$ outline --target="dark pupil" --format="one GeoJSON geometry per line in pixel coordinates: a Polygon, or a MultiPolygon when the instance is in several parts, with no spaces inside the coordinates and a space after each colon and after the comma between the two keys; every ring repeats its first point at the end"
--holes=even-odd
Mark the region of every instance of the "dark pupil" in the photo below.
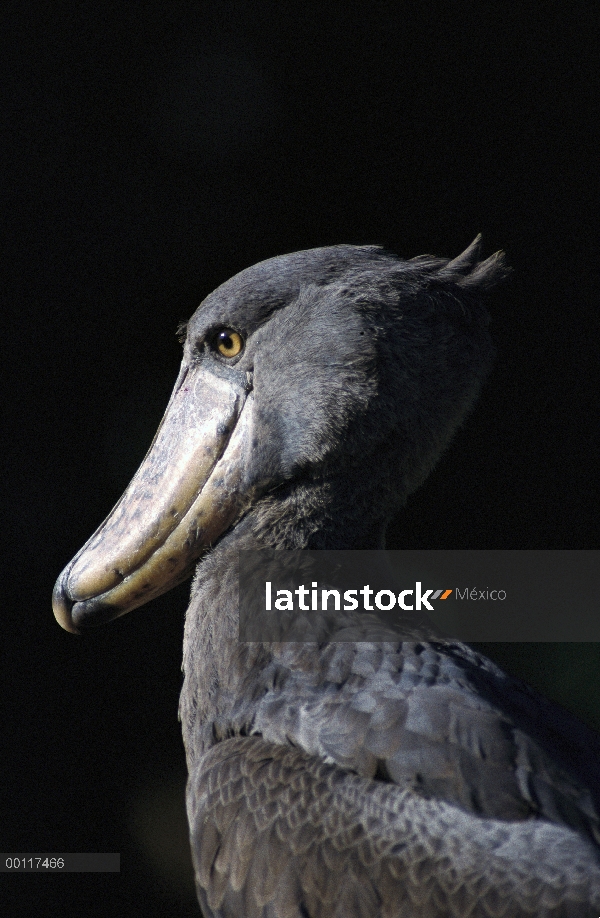
{"type": "Polygon", "coordinates": [[[230,335],[226,332],[221,332],[219,335],[219,342],[227,349],[233,349],[234,345],[233,341],[230,335]]]}

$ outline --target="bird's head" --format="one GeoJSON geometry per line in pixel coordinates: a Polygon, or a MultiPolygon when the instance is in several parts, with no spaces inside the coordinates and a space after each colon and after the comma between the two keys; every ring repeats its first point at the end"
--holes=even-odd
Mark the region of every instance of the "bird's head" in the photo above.
{"type": "MultiPolygon", "coordinates": [[[[429,472],[474,401],[491,362],[492,351],[481,294],[508,273],[500,253],[479,262],[479,238],[454,261],[425,256],[406,262],[378,247],[345,245],[310,250],[274,258],[241,272],[207,297],[187,324],[182,366],[164,417],[145,460],[114,510],[59,577],[52,597],[56,618],[65,629],[76,632],[111,620],[149,601],[189,577],[198,558],[259,505],[270,506],[299,488],[318,491],[320,519],[350,512],[350,505],[384,524],[429,472]]],[[[318,542],[305,542],[291,547],[318,547],[318,542]]]]}

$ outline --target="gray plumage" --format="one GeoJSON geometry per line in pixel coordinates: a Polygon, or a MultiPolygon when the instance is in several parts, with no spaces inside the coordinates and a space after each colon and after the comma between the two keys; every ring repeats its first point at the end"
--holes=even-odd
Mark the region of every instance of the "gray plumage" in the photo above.
{"type": "Polygon", "coordinates": [[[356,642],[309,644],[240,645],[228,614],[236,578],[236,558],[218,549],[199,568],[187,617],[181,714],[189,766],[188,811],[199,895],[206,916],[289,916],[523,916],[593,915],[600,901],[598,778],[600,744],[595,734],[461,643],[356,642]]]}
{"type": "MultiPolygon", "coordinates": [[[[171,403],[176,407],[184,384],[194,393],[197,380],[222,380],[246,395],[248,433],[241,441],[234,485],[225,476],[216,483],[232,515],[208,549],[202,514],[195,515],[187,547],[205,538],[186,618],[181,718],[189,771],[187,802],[199,899],[206,918],[468,918],[600,915],[600,741],[594,733],[462,643],[432,639],[407,642],[382,623],[377,641],[368,640],[372,623],[357,613],[344,622],[357,640],[336,641],[335,625],[324,621],[320,642],[241,643],[238,639],[237,572],[239,549],[371,549],[383,547],[387,522],[425,478],[474,402],[493,356],[482,295],[507,273],[501,253],[479,262],[479,238],[453,262],[426,256],[405,262],[378,247],[335,246],[271,259],[242,272],[210,295],[188,323],[182,374],[171,403]],[[218,328],[235,329],[245,344],[233,361],[219,358],[211,344],[218,328]]],[[[94,609],[103,620],[142,603],[140,592],[127,605],[115,588],[92,600],[79,584],[89,570],[78,555],[57,583],[57,616],[70,630],[86,625],[94,609]]],[[[148,583],[149,596],[168,587],[148,583]]]]}

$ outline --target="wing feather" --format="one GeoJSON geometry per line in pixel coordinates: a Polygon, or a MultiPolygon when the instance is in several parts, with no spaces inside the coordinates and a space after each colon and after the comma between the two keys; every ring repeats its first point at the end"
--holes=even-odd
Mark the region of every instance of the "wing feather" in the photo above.
{"type": "Polygon", "coordinates": [[[425,799],[410,789],[352,774],[298,749],[271,744],[259,737],[237,737],[220,743],[205,754],[188,786],[193,856],[206,915],[215,918],[244,915],[250,918],[382,918],[502,918],[590,916],[600,909],[600,858],[591,844],[567,827],[536,820],[501,821],[477,816],[448,802],[425,799]],[[233,810],[233,819],[222,811],[233,810]]]}

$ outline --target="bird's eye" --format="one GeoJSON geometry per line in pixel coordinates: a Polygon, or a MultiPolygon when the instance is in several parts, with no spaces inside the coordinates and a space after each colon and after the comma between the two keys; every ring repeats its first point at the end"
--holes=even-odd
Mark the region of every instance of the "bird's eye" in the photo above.
{"type": "Polygon", "coordinates": [[[215,347],[222,356],[229,358],[235,357],[241,352],[243,345],[243,339],[239,333],[231,329],[223,329],[216,334],[214,341],[215,347]]]}

